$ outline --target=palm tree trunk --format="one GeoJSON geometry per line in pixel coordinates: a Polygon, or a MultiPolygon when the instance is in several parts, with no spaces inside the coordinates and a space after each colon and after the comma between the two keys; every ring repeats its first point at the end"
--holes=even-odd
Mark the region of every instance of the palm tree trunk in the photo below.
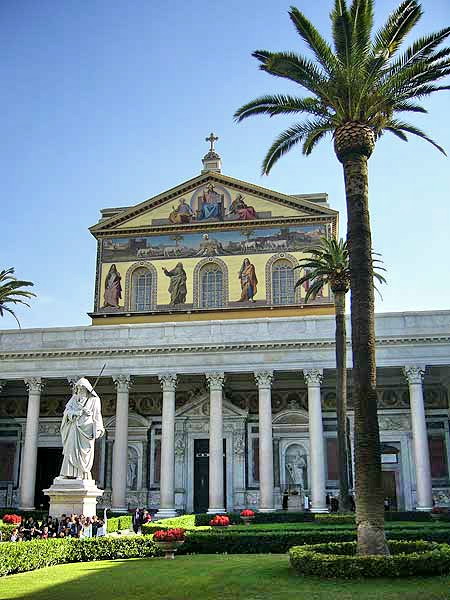
{"type": "Polygon", "coordinates": [[[368,168],[366,156],[354,153],[349,155],[342,161],[344,172],[348,222],[347,235],[351,281],[351,313],[353,370],[352,374],[353,386],[352,394],[355,418],[355,464],[356,518],[358,533],[358,554],[385,554],[389,552],[386,542],[384,528],[384,511],[382,486],[379,430],[377,414],[373,277],[371,236],[368,204],[368,168]]]}
{"type": "Polygon", "coordinates": [[[339,291],[334,291],[335,301],[335,319],[336,323],[335,340],[336,366],[336,402],[337,424],[337,438],[339,473],[339,506],[341,511],[350,511],[349,492],[349,480],[347,446],[347,383],[346,360],[346,334],[345,311],[345,292],[339,291]]]}

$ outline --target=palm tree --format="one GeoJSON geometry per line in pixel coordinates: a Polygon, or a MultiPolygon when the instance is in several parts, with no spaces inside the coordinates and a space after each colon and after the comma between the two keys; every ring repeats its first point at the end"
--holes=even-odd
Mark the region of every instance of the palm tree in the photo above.
{"type": "Polygon", "coordinates": [[[26,306],[30,305],[22,299],[34,297],[37,295],[32,292],[21,289],[23,287],[35,285],[32,282],[19,280],[14,276],[14,269],[13,267],[0,271],[0,316],[3,317],[5,312],[10,313],[15,318],[20,328],[20,323],[15,313],[7,304],[21,304],[26,306]]]}
{"type": "MultiPolygon", "coordinates": [[[[341,240],[322,238],[318,247],[310,250],[308,256],[300,260],[295,269],[303,269],[304,273],[295,284],[296,288],[308,282],[309,286],[305,296],[305,303],[316,298],[327,284],[334,296],[336,326],[335,333],[337,434],[339,474],[339,503],[341,510],[346,511],[350,510],[349,486],[349,458],[347,440],[348,435],[347,420],[347,375],[346,364],[347,360],[346,343],[345,297],[350,288],[350,275],[348,249],[346,241],[341,240]]],[[[381,283],[385,283],[385,277],[374,270],[374,277],[381,283]]],[[[380,263],[380,259],[373,259],[374,268],[386,270],[376,263],[380,263]]]]}
{"type": "Polygon", "coordinates": [[[377,414],[372,249],[368,201],[368,162],[377,141],[383,133],[390,132],[406,142],[408,133],[419,136],[445,154],[444,150],[421,130],[397,116],[404,112],[427,112],[417,101],[450,86],[438,84],[450,71],[450,48],[439,49],[440,44],[450,35],[450,27],[422,37],[400,54],[401,45],[422,16],[421,4],[416,0],[404,0],[391,14],[383,27],[373,34],[373,0],[353,0],[349,7],[345,0],[335,0],[331,17],[333,48],[298,8],[290,8],[289,15],[298,33],[312,53],[312,60],[292,52],[270,52],[262,49],[254,52],[262,70],[295,83],[308,92],[308,96],[274,95],[262,96],[241,107],[234,115],[238,121],[254,115],[265,114],[270,116],[302,113],[310,116],[282,132],[271,146],[263,161],[263,173],[268,174],[277,160],[301,141],[304,155],[309,155],[319,141],[329,133],[334,141],[334,151],[343,168],[347,206],[347,234],[350,268],[353,369],[353,388],[355,419],[356,512],[358,528],[358,552],[362,554],[384,554],[388,552],[385,540],[379,433],[377,414]]]}

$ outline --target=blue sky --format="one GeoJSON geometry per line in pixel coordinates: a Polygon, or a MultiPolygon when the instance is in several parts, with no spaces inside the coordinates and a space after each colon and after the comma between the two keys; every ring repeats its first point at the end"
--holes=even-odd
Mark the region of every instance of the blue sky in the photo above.
{"type": "MultiPolygon", "coordinates": [[[[262,157],[274,138],[292,119],[253,118],[237,126],[232,115],[241,104],[264,93],[295,92],[295,87],[261,72],[250,53],[256,49],[305,51],[286,14],[290,4],[277,0],[230,0],[226,2],[138,0],[38,0],[3,0],[0,4],[1,34],[1,140],[0,179],[3,216],[1,267],[15,266],[18,277],[34,281],[38,296],[31,309],[16,309],[23,327],[71,326],[90,323],[87,313],[93,307],[96,243],[87,228],[98,220],[100,208],[136,204],[198,174],[208,145],[203,139],[213,130],[220,138],[217,148],[223,158],[223,173],[289,194],[327,192],[331,206],[341,212],[340,233],[345,236],[345,204],[342,171],[327,140],[307,159],[295,149],[275,166],[269,178],[260,175],[262,157]]],[[[449,309],[448,243],[450,218],[449,197],[450,161],[424,141],[411,139],[408,145],[391,136],[382,137],[370,162],[370,200],[374,248],[383,254],[390,284],[383,289],[383,301],[377,300],[377,311],[449,309]]],[[[450,91],[425,102],[429,115],[413,115],[414,121],[450,152],[450,91]]],[[[414,38],[450,24],[449,0],[423,0],[424,14],[414,38]]],[[[295,4],[328,36],[330,0],[302,1],[295,4]]],[[[378,24],[398,4],[391,0],[376,1],[378,24]]],[[[15,328],[15,321],[7,315],[0,323],[1,328],[15,328]]]]}

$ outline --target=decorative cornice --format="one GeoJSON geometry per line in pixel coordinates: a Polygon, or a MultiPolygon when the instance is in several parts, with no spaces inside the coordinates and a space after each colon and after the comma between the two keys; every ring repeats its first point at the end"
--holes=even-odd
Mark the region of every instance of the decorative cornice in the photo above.
{"type": "Polygon", "coordinates": [[[118,375],[113,375],[112,377],[113,381],[116,386],[118,392],[127,392],[131,386],[132,385],[131,376],[129,375],[125,375],[122,374],[118,375]]]}
{"type": "MultiPolygon", "coordinates": [[[[23,359],[30,360],[56,358],[91,358],[109,356],[134,356],[180,354],[202,354],[206,352],[253,351],[276,351],[314,349],[333,349],[335,344],[334,339],[284,342],[239,342],[219,344],[209,344],[146,347],[136,348],[91,348],[83,350],[70,349],[66,350],[50,350],[10,352],[0,353],[0,361],[23,359]]],[[[450,336],[418,336],[405,338],[381,338],[376,340],[377,347],[425,344],[450,344],[450,336]]]]}
{"type": "Polygon", "coordinates": [[[319,223],[330,224],[335,227],[336,222],[336,218],[328,215],[315,217],[307,216],[273,217],[269,219],[258,219],[242,221],[232,221],[202,222],[179,225],[170,224],[164,225],[152,225],[148,224],[143,226],[101,231],[95,233],[95,237],[99,240],[103,238],[118,238],[127,237],[134,235],[144,236],[153,234],[166,235],[179,232],[186,233],[201,233],[224,229],[230,230],[235,229],[241,231],[245,228],[252,229],[256,227],[307,225],[319,223]]]}
{"type": "Polygon", "coordinates": [[[225,376],[223,372],[211,372],[213,373],[208,373],[206,374],[206,378],[210,388],[210,391],[221,391],[223,386],[224,378],[225,376]]]}
{"type": "Polygon", "coordinates": [[[423,366],[404,366],[403,372],[407,380],[409,385],[414,384],[422,384],[424,374],[425,370],[423,366]]]}
{"type": "Polygon", "coordinates": [[[315,369],[303,369],[303,373],[305,381],[308,387],[320,387],[323,377],[323,373],[322,369],[313,368],[315,369]]]}
{"type": "Polygon", "coordinates": [[[255,379],[259,389],[270,389],[273,377],[273,371],[259,371],[254,373],[255,379]]]}
{"type": "Polygon", "coordinates": [[[42,382],[41,378],[37,377],[31,377],[33,378],[28,378],[24,379],[24,382],[26,386],[29,393],[37,394],[41,393],[44,387],[44,383],[42,382]]]}
{"type": "Polygon", "coordinates": [[[158,375],[163,391],[164,392],[168,391],[173,392],[175,391],[177,382],[177,375],[174,373],[166,373],[168,374],[164,374],[158,375]]]}

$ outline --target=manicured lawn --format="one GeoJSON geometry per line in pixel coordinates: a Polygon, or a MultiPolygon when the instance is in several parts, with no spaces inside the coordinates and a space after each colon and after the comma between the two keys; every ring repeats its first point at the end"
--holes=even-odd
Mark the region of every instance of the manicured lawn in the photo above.
{"type": "Polygon", "coordinates": [[[90,598],[97,600],[151,600],[159,598],[166,600],[263,600],[329,600],[335,598],[342,600],[448,600],[450,596],[450,577],[422,578],[411,578],[407,580],[323,581],[313,578],[298,577],[290,569],[287,555],[199,555],[178,557],[173,561],[162,559],[136,559],[70,564],[47,568],[32,572],[10,576],[0,580],[0,599],[45,600],[68,600],[90,598]]]}

